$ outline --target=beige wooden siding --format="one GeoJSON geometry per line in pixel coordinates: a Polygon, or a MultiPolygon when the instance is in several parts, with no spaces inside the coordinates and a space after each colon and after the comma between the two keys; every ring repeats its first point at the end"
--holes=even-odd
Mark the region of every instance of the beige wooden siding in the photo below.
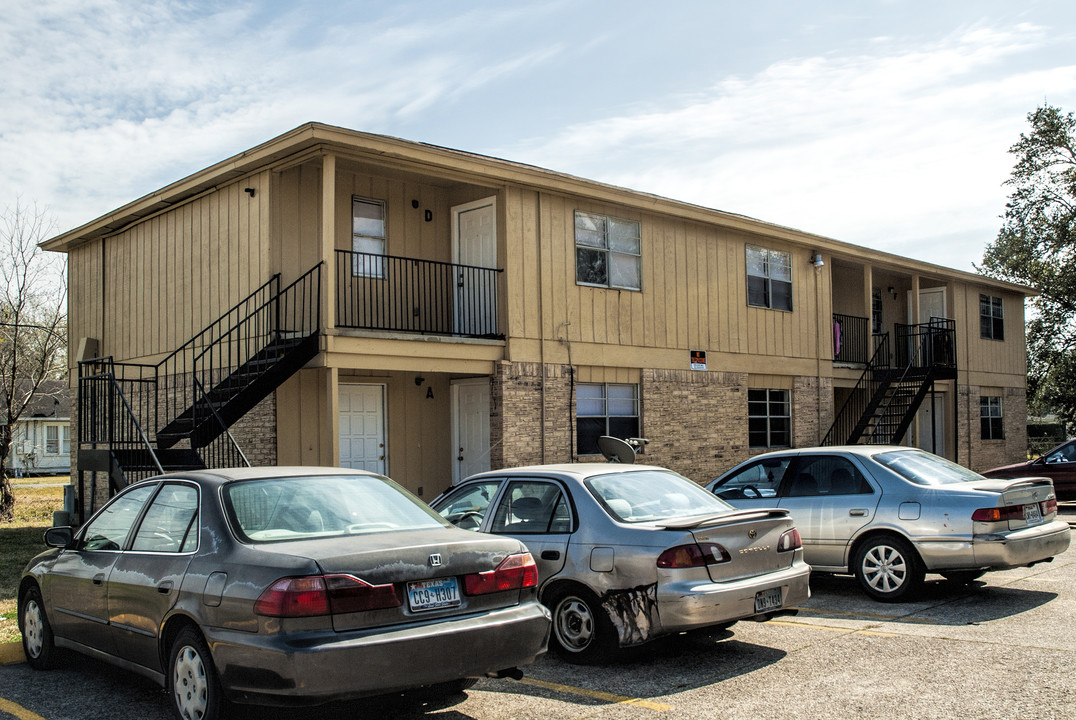
{"type": "Polygon", "coordinates": [[[1026,379],[1026,347],[1024,335],[1024,309],[1022,296],[972,284],[959,283],[954,285],[954,289],[958,338],[961,328],[965,329],[966,337],[957,349],[965,354],[962,359],[958,354],[958,364],[979,376],[969,379],[974,383],[988,383],[990,375],[1008,375],[1018,378],[1021,386],[1026,379]],[[1004,312],[1004,341],[981,338],[979,299],[980,294],[1003,298],[1004,312]]]}
{"type": "Polygon", "coordinates": [[[266,235],[267,225],[268,176],[264,173],[227,186],[133,225],[124,231],[76,250],[78,271],[72,274],[72,300],[78,302],[78,315],[75,332],[89,336],[90,318],[100,318],[94,331],[99,333],[102,353],[123,360],[152,360],[177,348],[269,278],[266,235]],[[254,198],[242,190],[247,186],[256,189],[254,198]],[[99,260],[103,245],[103,267],[99,260]]]}
{"type": "Polygon", "coordinates": [[[811,266],[809,251],[692,222],[605,205],[586,203],[562,196],[511,190],[506,195],[509,282],[508,335],[514,338],[564,340],[568,342],[638,348],[687,350],[700,349],[715,353],[743,353],[775,358],[812,358],[817,351],[819,327],[816,312],[829,313],[828,267],[817,271],[811,266]],[[642,247],[641,291],[587,287],[575,283],[574,214],[576,210],[639,221],[642,247]],[[749,243],[792,253],[793,312],[747,307],[745,246],[749,243]]]}
{"type": "Polygon", "coordinates": [[[68,318],[70,351],[68,356],[72,378],[77,378],[77,363],[79,358],[75,356],[82,338],[93,338],[101,341],[102,335],[101,258],[101,243],[95,242],[82,245],[70,251],[68,258],[68,318]]]}

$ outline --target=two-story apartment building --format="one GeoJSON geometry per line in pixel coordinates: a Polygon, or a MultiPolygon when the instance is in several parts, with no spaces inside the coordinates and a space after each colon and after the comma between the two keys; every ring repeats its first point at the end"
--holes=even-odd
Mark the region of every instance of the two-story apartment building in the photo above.
{"type": "Polygon", "coordinates": [[[897,440],[916,444],[979,469],[1022,456],[1025,445],[1025,356],[1023,300],[1031,289],[723,212],[500,159],[311,123],[185,178],[44,243],[69,257],[72,377],[80,379],[78,465],[85,495],[109,472],[114,486],[157,469],[242,463],[347,465],[385,472],[426,499],[475,470],[525,463],[570,461],[595,455],[598,435],[649,438],[645,459],[704,482],[753,453],[776,447],[897,440]]]}

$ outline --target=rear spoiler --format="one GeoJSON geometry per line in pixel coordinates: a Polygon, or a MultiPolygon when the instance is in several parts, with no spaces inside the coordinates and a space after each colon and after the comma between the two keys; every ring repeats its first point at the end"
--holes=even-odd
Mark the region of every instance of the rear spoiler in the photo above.
{"type": "Polygon", "coordinates": [[[669,530],[688,530],[697,528],[704,525],[709,527],[736,524],[741,522],[762,520],[773,518],[786,517],[790,514],[789,510],[780,508],[767,508],[765,509],[746,509],[718,515],[706,515],[674,519],[669,521],[654,523],[657,527],[669,530]]]}

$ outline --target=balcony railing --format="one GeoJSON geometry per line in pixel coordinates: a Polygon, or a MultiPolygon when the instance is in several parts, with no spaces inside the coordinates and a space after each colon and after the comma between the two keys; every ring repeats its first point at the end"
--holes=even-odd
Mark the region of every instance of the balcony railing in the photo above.
{"type": "Polygon", "coordinates": [[[833,360],[837,362],[866,364],[873,349],[869,347],[870,333],[869,318],[833,313],[833,360]]]}
{"type": "Polygon", "coordinates": [[[480,338],[504,338],[498,323],[498,275],[502,270],[434,261],[341,250],[336,250],[337,292],[337,327],[367,329],[480,338]]]}

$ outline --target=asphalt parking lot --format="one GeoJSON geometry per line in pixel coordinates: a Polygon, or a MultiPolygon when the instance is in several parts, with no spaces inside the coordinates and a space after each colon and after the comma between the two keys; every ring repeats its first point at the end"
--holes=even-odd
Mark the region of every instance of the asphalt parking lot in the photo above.
{"type": "MultiPolygon", "coordinates": [[[[953,586],[931,575],[924,592],[915,602],[889,605],[866,600],[851,577],[812,576],[813,596],[798,616],[761,623],[739,623],[725,633],[676,636],[644,647],[614,665],[579,668],[547,656],[527,669],[524,680],[484,680],[465,694],[436,699],[414,694],[291,711],[239,707],[229,717],[333,720],[366,716],[455,720],[552,719],[633,719],[711,718],[757,720],[768,718],[1010,718],[1059,720],[1076,716],[1076,547],[1051,563],[988,575],[969,588],[953,586]]],[[[169,716],[163,690],[137,677],[75,655],[60,669],[42,674],[21,663],[0,667],[0,718],[107,720],[126,718],[163,720],[169,716]]],[[[1066,504],[1063,513],[1076,525],[1076,504],[1066,504]]]]}

